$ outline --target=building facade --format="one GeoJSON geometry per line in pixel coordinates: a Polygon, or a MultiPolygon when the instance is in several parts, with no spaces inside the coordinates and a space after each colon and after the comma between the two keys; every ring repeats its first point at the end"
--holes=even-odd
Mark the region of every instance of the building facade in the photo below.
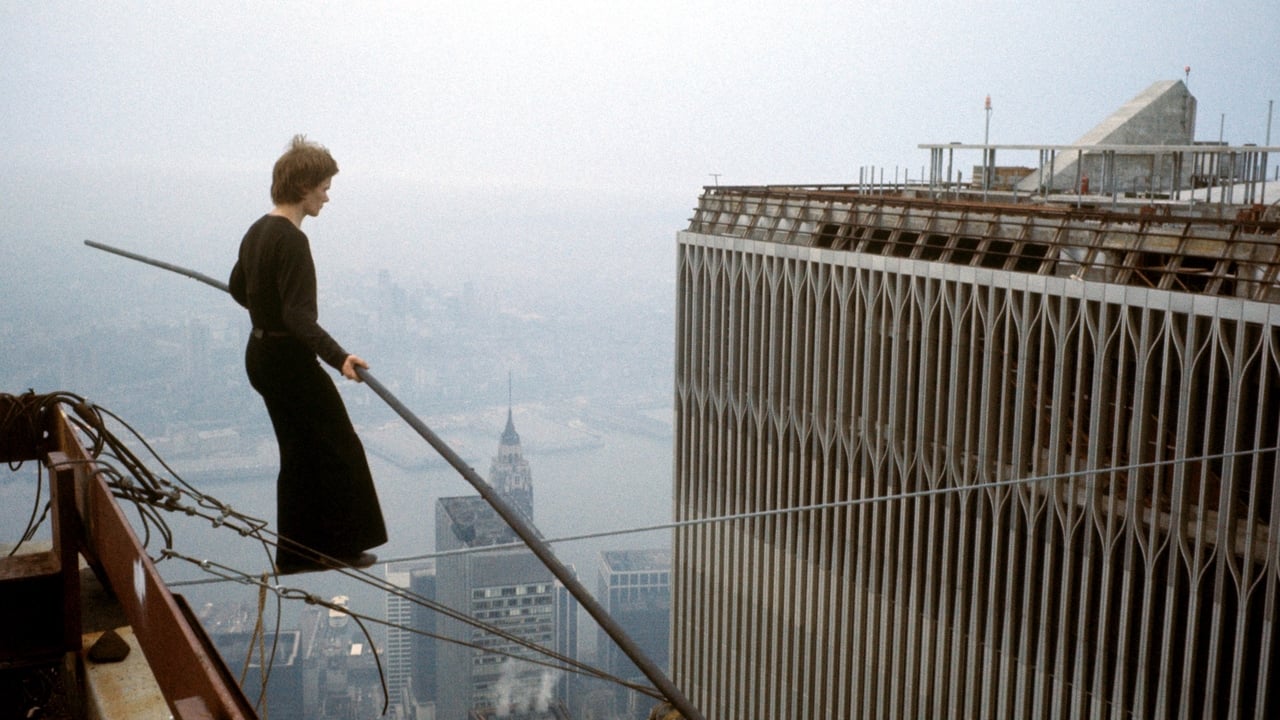
{"type": "Polygon", "coordinates": [[[542,659],[542,655],[512,638],[553,650],[561,644],[557,633],[576,633],[576,628],[557,628],[557,583],[549,570],[527,548],[509,546],[519,539],[490,506],[479,496],[442,498],[437,503],[436,540],[438,552],[504,545],[492,550],[443,555],[437,559],[437,595],[440,602],[503,632],[506,636],[449,618],[438,619],[437,626],[441,634],[467,644],[435,642],[438,718],[465,718],[469,712],[545,706],[555,697],[560,678],[559,671],[521,659],[542,659]]]}
{"type": "MultiPolygon", "coordinates": [[[[575,661],[577,656],[577,602],[544,564],[520,542],[518,536],[482,497],[470,496],[439,499],[436,512],[436,549],[445,554],[436,560],[435,590],[440,602],[486,625],[487,629],[449,618],[437,619],[438,631],[465,644],[433,641],[437,710],[441,718],[527,713],[530,718],[560,709],[568,699],[569,682],[540,649],[575,661]]],[[[509,409],[507,420],[490,473],[489,484],[532,523],[533,511],[532,475],[509,409]]]]}
{"type": "Polygon", "coordinates": [[[389,697],[389,717],[410,720],[431,720],[437,688],[435,680],[435,638],[437,613],[421,601],[435,601],[435,564],[433,560],[413,561],[387,564],[386,581],[395,590],[387,592],[386,613],[388,624],[383,660],[389,697]]]}
{"type": "MultiPolygon", "coordinates": [[[[400,707],[408,704],[410,686],[414,665],[413,609],[416,605],[410,598],[397,592],[388,592],[385,611],[388,624],[386,641],[383,650],[387,686],[391,705],[400,707]]],[[[406,593],[411,590],[411,568],[403,565],[398,566],[389,564],[386,568],[386,580],[388,584],[406,593]]]]}
{"type": "MultiPolygon", "coordinates": [[[[670,580],[671,552],[667,549],[605,551],[600,553],[597,583],[597,596],[602,606],[653,663],[665,673],[669,673],[669,645],[671,602],[670,580]]],[[[598,655],[603,669],[611,675],[633,681],[646,682],[643,674],[602,629],[597,634],[598,655]]],[[[622,688],[617,689],[617,699],[653,705],[651,698],[637,697],[622,688]]]]}
{"type": "Polygon", "coordinates": [[[1251,214],[1196,213],[1196,208],[1109,210],[983,204],[828,188],[707,188],[688,229],[678,234],[674,502],[677,522],[673,560],[673,678],[709,720],[895,717],[1271,717],[1279,713],[1280,510],[1274,502],[1280,425],[1280,223],[1251,214]]]}
{"type": "Polygon", "coordinates": [[[490,470],[489,481],[495,490],[500,493],[532,523],[533,519],[533,494],[532,475],[530,465],[523,455],[520,439],[514,425],[512,411],[509,406],[506,425],[500,439],[498,452],[492,459],[490,470]]]}
{"type": "Polygon", "coordinates": [[[229,668],[233,668],[247,697],[265,714],[285,720],[301,720],[307,717],[306,710],[310,700],[304,697],[304,676],[311,668],[304,668],[303,654],[300,649],[300,631],[269,632],[260,637],[250,630],[237,632],[216,632],[208,636],[229,668]],[[264,659],[267,670],[264,678],[264,659]]]}

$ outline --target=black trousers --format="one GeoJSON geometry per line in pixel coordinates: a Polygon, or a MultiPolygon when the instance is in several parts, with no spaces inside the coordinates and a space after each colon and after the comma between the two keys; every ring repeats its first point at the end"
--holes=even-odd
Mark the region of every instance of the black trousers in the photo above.
{"type": "Polygon", "coordinates": [[[387,541],[385,524],[364,451],[332,379],[320,365],[314,353],[292,337],[250,337],[245,354],[246,369],[252,386],[263,397],[278,441],[280,464],[277,486],[277,527],[281,538],[276,562],[280,563],[310,556],[303,548],[339,558],[349,558],[387,541]]]}

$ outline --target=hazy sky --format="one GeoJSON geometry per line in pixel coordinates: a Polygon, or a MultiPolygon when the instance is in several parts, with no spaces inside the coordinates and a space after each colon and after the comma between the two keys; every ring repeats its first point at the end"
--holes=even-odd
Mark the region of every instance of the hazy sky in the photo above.
{"type": "Polygon", "coordinates": [[[918,143],[982,140],[984,95],[992,96],[991,141],[1069,143],[1153,82],[1184,77],[1199,101],[1199,139],[1217,139],[1221,117],[1230,143],[1265,141],[1268,100],[1280,99],[1280,3],[1252,2],[855,2],[611,2],[237,3],[208,0],[200,3],[0,2],[0,244],[0,262],[41,243],[98,239],[207,265],[231,251],[248,223],[267,208],[269,167],[293,133],[302,132],[330,147],[341,165],[329,208],[303,229],[326,240],[343,262],[422,264],[457,278],[503,256],[518,257],[526,274],[556,273],[557,256],[580,268],[621,251],[621,265],[673,258],[674,232],[684,226],[700,190],[718,172],[720,184],[854,181],[860,166],[903,167],[916,176],[929,159],[918,143]]]}

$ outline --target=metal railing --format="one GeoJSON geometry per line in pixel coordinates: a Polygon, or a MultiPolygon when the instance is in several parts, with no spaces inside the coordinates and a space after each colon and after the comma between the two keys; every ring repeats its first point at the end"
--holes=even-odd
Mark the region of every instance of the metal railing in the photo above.
{"type": "Polygon", "coordinates": [[[1007,270],[1185,292],[1269,301],[1280,299],[1280,219],[1265,219],[1257,210],[1247,209],[1230,219],[1175,214],[1168,209],[1145,208],[1137,212],[1079,211],[1069,207],[934,201],[926,198],[873,194],[826,188],[767,187],[763,188],[716,188],[703,194],[688,227],[692,232],[983,268],[1007,270]]]}

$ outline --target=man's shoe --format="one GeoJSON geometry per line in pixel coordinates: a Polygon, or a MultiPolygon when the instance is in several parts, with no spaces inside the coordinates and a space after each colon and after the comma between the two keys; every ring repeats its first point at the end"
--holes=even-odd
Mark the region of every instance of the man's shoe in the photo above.
{"type": "Polygon", "coordinates": [[[277,561],[275,571],[277,575],[288,575],[326,570],[331,568],[328,564],[323,563],[316,559],[294,556],[292,556],[287,559],[282,559],[277,561]]]}
{"type": "Polygon", "coordinates": [[[353,558],[342,560],[343,566],[350,567],[356,569],[362,569],[367,568],[373,565],[377,562],[377,558],[376,554],[369,552],[363,552],[353,558]]]}
{"type": "Polygon", "coordinates": [[[298,557],[276,563],[276,575],[287,575],[347,568],[360,569],[368,568],[377,562],[377,556],[369,552],[362,552],[355,556],[346,558],[336,558],[332,560],[316,558],[316,559],[298,557]]]}

